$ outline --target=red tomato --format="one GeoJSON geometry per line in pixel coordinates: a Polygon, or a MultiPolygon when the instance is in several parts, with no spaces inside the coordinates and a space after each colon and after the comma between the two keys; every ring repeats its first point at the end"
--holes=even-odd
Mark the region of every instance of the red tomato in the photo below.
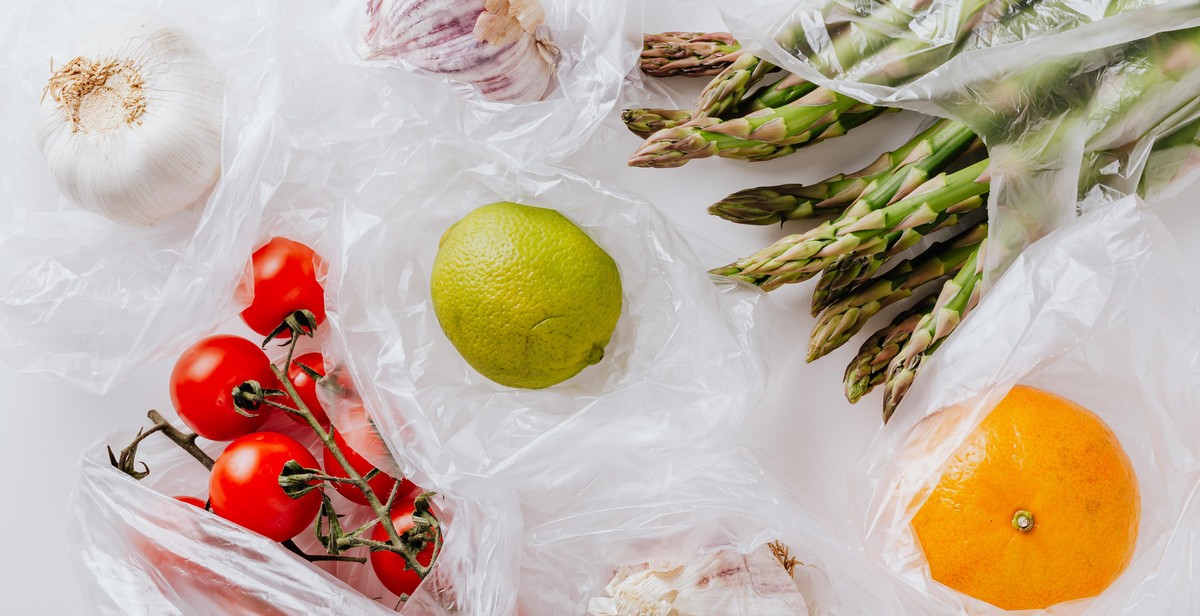
{"type": "MultiPolygon", "coordinates": [[[[386,588],[397,595],[411,595],[421,583],[421,579],[416,572],[408,568],[403,556],[387,551],[376,551],[370,553],[370,562],[375,573],[386,588]]],[[[397,533],[403,533],[413,526],[412,517],[414,506],[412,499],[406,499],[402,502],[396,503],[392,510],[392,519],[397,533]]],[[[417,556],[417,561],[421,564],[427,566],[431,564],[434,556],[434,546],[431,541],[417,556]]],[[[388,541],[387,532],[381,523],[372,530],[371,539],[382,542],[388,541]]]]}
{"type": "MultiPolygon", "coordinates": [[[[364,476],[375,468],[372,464],[348,446],[341,434],[335,431],[333,436],[336,444],[348,462],[360,476],[364,476]]],[[[385,504],[397,479],[380,472],[367,483],[381,502],[385,504]]],[[[335,488],[342,496],[355,503],[368,506],[368,501],[362,491],[353,485],[334,482],[335,488]]],[[[327,475],[344,478],[349,476],[327,447],[323,453],[323,467],[327,475]]],[[[397,497],[397,502],[416,491],[416,486],[407,479],[403,479],[397,497]]]]}
{"type": "Polygon", "coordinates": [[[232,392],[239,385],[248,380],[258,381],[264,388],[277,388],[277,380],[271,370],[270,360],[258,345],[245,339],[227,335],[218,335],[202,339],[184,351],[177,361],[170,377],[170,395],[176,411],[185,424],[202,437],[213,440],[230,440],[255,431],[266,421],[272,408],[264,405],[254,412],[258,415],[252,418],[240,415],[235,409],[232,392]]]}
{"type": "MultiPolygon", "coordinates": [[[[319,424],[327,429],[331,422],[317,396],[316,387],[316,381],[296,363],[301,364],[324,376],[325,372],[322,354],[315,352],[302,355],[293,360],[293,365],[289,366],[288,373],[289,379],[307,408],[314,414],[319,424]]],[[[300,417],[287,412],[289,418],[304,425],[309,425],[300,417]]]]}
{"type": "Polygon", "coordinates": [[[206,508],[205,500],[190,496],[175,496],[174,498],[179,501],[189,504],[202,509],[206,508]]]}
{"type": "Polygon", "coordinates": [[[324,292],[317,280],[317,270],[321,260],[308,246],[285,238],[275,238],[252,254],[251,264],[253,276],[253,298],[250,305],[241,313],[242,320],[254,331],[265,336],[270,334],[289,316],[297,310],[306,309],[312,312],[318,325],[325,321],[324,292]]]}
{"type": "Polygon", "coordinates": [[[215,462],[210,478],[210,504],[215,514],[276,541],[284,541],[307,529],[314,522],[321,503],[321,497],[315,490],[297,499],[290,498],[279,484],[279,478],[285,464],[292,459],[307,469],[318,469],[318,464],[313,455],[298,442],[288,436],[271,432],[259,432],[242,437],[231,443],[215,462]]]}

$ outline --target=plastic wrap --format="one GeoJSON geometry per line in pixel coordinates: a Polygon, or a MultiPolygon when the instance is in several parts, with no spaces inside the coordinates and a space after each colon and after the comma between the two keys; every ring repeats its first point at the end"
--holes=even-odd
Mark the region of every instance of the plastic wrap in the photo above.
{"type": "MultiPolygon", "coordinates": [[[[835,537],[822,522],[809,515],[807,505],[788,494],[747,452],[722,448],[707,453],[655,458],[632,457],[599,465],[587,473],[560,472],[552,483],[553,492],[526,501],[526,538],[522,563],[519,614],[584,614],[590,598],[607,596],[604,590],[617,568],[658,560],[688,563],[725,549],[745,554],[766,543],[778,541],[787,546],[790,556],[800,561],[793,576],[812,616],[843,614],[903,614],[902,591],[882,570],[835,537]]],[[[745,605],[727,616],[753,616],[753,605],[745,605]]]]}
{"type": "MultiPolygon", "coordinates": [[[[363,9],[358,2],[218,2],[186,3],[157,0],[129,0],[100,3],[60,0],[49,2],[7,4],[0,11],[0,69],[12,91],[1,101],[5,203],[0,254],[6,265],[0,273],[0,351],[19,372],[54,374],[93,391],[106,391],[124,375],[151,360],[164,358],[230,317],[250,298],[234,294],[250,253],[272,232],[269,221],[284,213],[270,211],[273,193],[283,185],[282,142],[274,133],[277,110],[289,104],[354,119],[356,130],[384,132],[376,123],[379,106],[405,110],[404,122],[431,123],[420,114],[429,109],[449,149],[483,148],[517,166],[533,158],[549,160],[566,155],[585,142],[597,120],[612,109],[622,77],[635,60],[637,32],[623,9],[563,2],[547,3],[547,19],[563,52],[555,88],[546,101],[515,105],[490,102],[466,85],[410,73],[391,62],[363,63],[356,50],[363,9]],[[183,32],[209,55],[226,81],[220,179],[204,202],[148,228],[123,226],[78,209],[56,191],[33,137],[33,123],[53,58],[62,63],[87,47],[89,33],[146,16],[183,32]],[[358,69],[395,89],[377,89],[369,99],[350,99],[331,86],[295,101],[293,85],[358,69]]],[[[312,197],[305,207],[328,211],[331,204],[312,197]]]]}
{"type": "Polygon", "coordinates": [[[756,43],[770,59],[790,71],[870,104],[901,107],[962,121],[985,139],[992,162],[988,209],[991,223],[987,283],[1031,242],[1075,218],[1079,194],[1097,186],[1106,199],[1136,191],[1154,141],[1197,117],[1200,91],[1200,64],[1192,44],[1199,35],[1200,9],[1194,3],[1129,0],[1066,2],[1054,0],[1016,1],[859,3],[821,0],[804,0],[750,7],[724,2],[731,26],[738,38],[756,43]]]}
{"type": "MultiPolygon", "coordinates": [[[[80,481],[73,496],[68,541],[76,554],[75,564],[84,594],[90,598],[91,614],[211,614],[298,615],[320,613],[364,615],[392,613],[399,601],[373,575],[370,564],[307,562],[278,543],[171,497],[179,495],[207,497],[209,475],[202,465],[165,438],[150,437],[139,447],[139,458],[150,467],[150,476],[137,482],[110,466],[103,452],[106,444],[118,449],[132,436],[128,432],[112,434],[92,449],[82,462],[80,481]]],[[[473,502],[440,495],[435,502],[445,542],[433,573],[405,605],[405,614],[510,614],[514,600],[511,592],[521,537],[519,508],[514,497],[495,496],[473,502]]],[[[286,433],[318,452],[315,436],[289,419],[275,416],[263,429],[286,433]]],[[[347,525],[364,522],[363,509],[328,491],[347,525]]],[[[310,554],[324,552],[310,531],[295,537],[295,543],[310,554]]],[[[219,443],[205,449],[214,457],[222,450],[219,443]]]]}
{"type": "Polygon", "coordinates": [[[968,434],[1013,384],[1031,385],[1075,401],[1096,413],[1115,433],[1132,461],[1141,491],[1141,522],[1132,564],[1099,598],[1063,603],[1048,611],[1054,614],[1191,614],[1200,607],[1190,575],[1200,563],[1196,547],[1200,534],[1196,497],[1200,490],[1200,420],[1194,412],[1200,402],[1200,358],[1193,343],[1200,334],[1200,302],[1184,271],[1184,261],[1158,220],[1130,197],[1087,214],[1077,223],[1041,239],[1024,252],[931,361],[891,422],[880,432],[855,470],[856,518],[864,534],[867,552],[918,591],[909,613],[950,614],[991,614],[999,610],[929,580],[929,571],[909,523],[940,474],[940,468],[968,434]],[[960,402],[961,413],[932,439],[923,420],[938,410],[960,402]]]}

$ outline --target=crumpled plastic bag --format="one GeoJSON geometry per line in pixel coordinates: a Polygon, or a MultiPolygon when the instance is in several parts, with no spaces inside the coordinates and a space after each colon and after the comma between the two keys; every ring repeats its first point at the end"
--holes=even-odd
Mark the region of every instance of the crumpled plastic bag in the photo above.
{"type": "MultiPolygon", "coordinates": [[[[299,615],[319,613],[364,615],[396,613],[391,609],[401,603],[374,577],[370,564],[307,562],[278,543],[171,497],[180,495],[206,498],[208,491],[208,473],[201,464],[164,437],[152,434],[139,447],[138,460],[147,463],[151,474],[138,482],[110,466],[103,449],[108,444],[117,453],[133,437],[131,429],[113,433],[88,451],[81,463],[80,481],[72,497],[72,511],[67,534],[81,588],[94,614],[210,614],[299,615]]],[[[434,500],[445,541],[432,574],[404,605],[404,614],[511,614],[515,598],[512,592],[521,540],[520,509],[513,495],[489,495],[471,502],[441,493],[434,500]]],[[[320,446],[312,432],[287,418],[276,415],[262,429],[288,434],[307,446],[320,460],[320,446]]],[[[327,490],[338,512],[348,516],[342,522],[348,527],[366,521],[364,509],[327,490]]],[[[295,543],[309,554],[325,553],[310,530],[296,536],[295,543]]],[[[215,459],[225,443],[207,443],[204,450],[215,459]]],[[[349,555],[367,556],[360,548],[349,555]]]]}
{"type": "Polygon", "coordinates": [[[1046,236],[1023,253],[927,366],[893,418],[880,432],[854,471],[856,521],[864,535],[867,553],[916,590],[909,612],[933,614],[993,614],[1001,611],[932,581],[909,522],[939,477],[943,464],[1004,393],[1016,383],[1034,386],[1074,401],[1093,411],[1114,431],[1133,464],[1141,492],[1141,522],[1134,558],[1123,574],[1097,598],[1059,604],[1047,610],[1054,614],[1191,614],[1200,610],[1200,599],[1190,574],[1200,565],[1200,500],[1200,379],[1200,356],[1194,344],[1200,337],[1200,300],[1185,270],[1183,258],[1160,222],[1133,197],[1096,207],[1075,224],[1046,236]],[[963,402],[960,419],[944,426],[937,441],[922,436],[921,422],[939,409],[963,402]]]}
{"type": "MultiPolygon", "coordinates": [[[[985,284],[994,279],[1030,242],[1075,219],[1080,191],[1098,190],[1111,200],[1138,190],[1153,143],[1200,116],[1200,46],[1200,6],[1190,1],[1121,0],[1041,1],[856,3],[845,0],[786,0],[762,5],[722,2],[732,32],[787,70],[867,103],[904,108],[963,122],[982,137],[991,156],[990,236],[985,284]],[[888,18],[868,17],[873,10],[888,18]]],[[[1187,174],[1153,173],[1157,186],[1143,187],[1143,193],[1160,194],[1187,174]]],[[[1176,157],[1173,164],[1194,160],[1194,155],[1176,157]]]]}
{"type": "MultiPolygon", "coordinates": [[[[853,547],[846,545],[811,514],[806,503],[785,491],[749,452],[725,447],[707,452],[665,457],[634,457],[602,463],[586,472],[560,472],[548,492],[525,498],[526,531],[522,557],[519,614],[584,614],[592,597],[606,597],[605,588],[618,568],[663,560],[689,564],[721,550],[745,554],[764,544],[777,541],[786,546],[789,556],[799,561],[792,575],[812,616],[903,613],[901,595],[905,589],[853,547]]],[[[723,616],[754,616],[753,603],[723,616]]]]}
{"type": "Polygon", "coordinates": [[[115,0],[103,3],[58,0],[51,2],[9,3],[0,8],[0,71],[12,89],[0,102],[5,202],[0,229],[0,355],[21,372],[55,375],[91,391],[104,392],[140,366],[169,356],[234,315],[250,298],[235,293],[253,249],[265,242],[263,220],[273,218],[268,205],[285,174],[280,153],[285,144],[274,134],[276,114],[286,104],[307,104],[318,112],[354,118],[359,130],[375,132],[378,108],[406,109],[405,121],[429,125],[420,113],[433,109],[448,148],[487,148],[493,157],[510,159],[515,166],[534,158],[549,160],[566,156],[585,142],[598,118],[611,112],[622,77],[636,59],[636,5],[581,5],[563,1],[547,2],[547,18],[564,53],[555,90],[545,102],[515,105],[485,101],[470,87],[407,71],[394,63],[361,61],[356,50],[363,9],[360,2],[277,1],[180,3],[161,0],[115,0]],[[146,16],[180,30],[206,51],[226,80],[221,177],[206,201],[147,229],[123,226],[78,209],[57,192],[34,140],[32,129],[52,57],[62,63],[91,31],[146,16]],[[396,89],[379,88],[369,100],[346,97],[331,83],[305,101],[295,101],[294,85],[360,68],[359,76],[396,89]]]}

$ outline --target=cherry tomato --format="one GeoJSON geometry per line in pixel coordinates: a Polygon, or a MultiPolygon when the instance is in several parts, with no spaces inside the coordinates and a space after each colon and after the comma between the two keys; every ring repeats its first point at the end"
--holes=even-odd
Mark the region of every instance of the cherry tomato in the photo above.
{"type": "Polygon", "coordinates": [[[251,264],[253,279],[253,298],[250,305],[241,313],[242,320],[255,332],[267,336],[295,311],[305,309],[312,312],[318,325],[325,320],[324,292],[317,280],[317,270],[321,260],[309,246],[284,238],[274,238],[252,254],[251,264]]]}
{"type": "Polygon", "coordinates": [[[316,458],[296,440],[282,434],[270,432],[258,432],[240,438],[231,443],[215,462],[210,478],[210,504],[215,514],[276,541],[284,541],[307,529],[314,522],[321,503],[321,497],[315,490],[296,499],[290,498],[279,484],[279,478],[285,464],[292,459],[307,469],[318,469],[316,458]]]}
{"type": "Polygon", "coordinates": [[[170,395],[176,411],[185,424],[202,437],[213,440],[230,440],[255,431],[266,421],[271,412],[271,407],[261,406],[252,418],[241,415],[234,409],[233,389],[247,380],[256,380],[265,388],[277,388],[278,381],[271,370],[270,361],[260,347],[247,339],[226,335],[218,335],[202,339],[184,351],[177,361],[170,377],[170,395]]]}
{"type": "Polygon", "coordinates": [[[175,496],[174,498],[179,501],[189,504],[202,509],[205,509],[206,507],[205,501],[196,497],[188,496],[175,496]]]}
{"type": "MultiPolygon", "coordinates": [[[[370,554],[371,567],[385,587],[396,595],[411,595],[421,583],[421,579],[416,572],[408,568],[403,557],[390,551],[375,551],[370,554]]],[[[402,533],[413,527],[412,516],[414,509],[413,499],[405,499],[404,501],[396,503],[392,510],[392,520],[397,533],[402,533]]],[[[417,554],[417,560],[421,565],[428,566],[432,563],[435,545],[431,542],[417,554]]],[[[373,540],[383,542],[389,541],[386,530],[381,524],[375,526],[370,536],[373,540]]]]}
{"type": "MultiPolygon", "coordinates": [[[[315,352],[305,354],[293,359],[293,363],[288,370],[289,379],[307,408],[313,413],[321,426],[328,428],[330,421],[317,396],[316,387],[316,381],[302,368],[297,364],[301,364],[324,376],[325,372],[323,358],[320,353],[315,352]]],[[[309,425],[301,417],[287,413],[289,418],[304,425],[309,425]]]]}
{"type": "MultiPolygon", "coordinates": [[[[335,431],[333,436],[336,444],[348,462],[360,476],[364,476],[375,468],[372,464],[348,446],[340,433],[335,431]]],[[[397,479],[381,472],[367,483],[382,504],[386,502],[397,479]]],[[[334,483],[336,490],[348,500],[361,505],[368,505],[368,501],[362,491],[352,484],[334,483]]],[[[327,447],[323,453],[323,467],[327,475],[345,478],[348,474],[327,447]]],[[[403,479],[397,496],[397,501],[409,496],[415,496],[416,486],[407,479],[403,479]]]]}

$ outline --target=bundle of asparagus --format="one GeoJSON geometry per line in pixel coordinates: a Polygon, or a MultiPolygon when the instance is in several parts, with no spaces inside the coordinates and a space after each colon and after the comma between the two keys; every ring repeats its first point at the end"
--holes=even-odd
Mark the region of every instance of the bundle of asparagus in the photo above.
{"type": "MultiPolygon", "coordinates": [[[[885,268],[890,261],[934,233],[958,225],[961,216],[979,220],[990,188],[990,160],[980,138],[964,124],[943,119],[862,169],[808,185],[790,184],[741,190],[710,206],[708,212],[736,223],[762,225],[812,218],[827,219],[807,232],[790,235],[748,257],[711,271],[768,290],[821,275],[811,302],[816,321],[806,357],[810,362],[845,344],[885,307],[915,297],[910,307],[866,340],[844,374],[846,396],[853,404],[877,385],[884,385],[883,420],[889,419],[913,382],[925,359],[935,352],[979,300],[988,229],[986,221],[972,222],[948,240],[933,244],[918,255],[885,268]]],[[[626,110],[624,118],[632,131],[649,138],[630,163],[647,166],[677,166],[693,158],[714,155],[759,161],[787,154],[808,143],[841,134],[884,111],[786,74],[773,84],[750,89],[779,68],[744,52],[709,84],[693,110],[626,110]]],[[[994,84],[988,117],[968,117],[975,128],[998,135],[1019,116],[1073,115],[1087,122],[1091,142],[1105,146],[1086,153],[1082,181],[1097,182],[1088,164],[1122,155],[1127,144],[1140,140],[1160,120],[1199,92],[1164,103],[1130,96],[1123,85],[1180,81],[1183,76],[1200,77],[1199,29],[1166,34],[1114,50],[1100,58],[1129,68],[1114,72],[1095,59],[1069,58],[1033,68],[994,84]],[[1031,103],[1023,92],[1058,92],[1031,103]]],[[[841,71],[872,56],[904,50],[912,40],[886,41],[886,33],[902,27],[923,9],[919,1],[880,6],[877,21],[860,18],[825,52],[807,51],[811,59],[839,63],[841,71]]],[[[1200,167],[1200,120],[1195,120],[1154,145],[1138,191],[1146,195],[1200,167]]],[[[1013,1],[969,2],[955,27],[967,31],[980,19],[992,19],[1017,32],[1031,16],[1013,1]]],[[[1054,142],[1057,128],[1051,122],[1041,137],[1027,135],[1029,143],[1054,142]]],[[[870,66],[894,66],[896,62],[879,60],[870,66]]]]}

